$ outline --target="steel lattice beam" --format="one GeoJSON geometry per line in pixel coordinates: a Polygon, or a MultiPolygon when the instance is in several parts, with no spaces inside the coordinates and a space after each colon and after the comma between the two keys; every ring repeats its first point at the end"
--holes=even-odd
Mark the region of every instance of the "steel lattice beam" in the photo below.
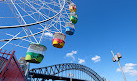
{"type": "Polygon", "coordinates": [[[63,64],[59,64],[45,67],[39,68],[35,68],[31,70],[30,69],[30,73],[35,73],[39,74],[50,75],[55,76],[55,75],[60,73],[61,72],[68,70],[78,70],[84,72],[91,77],[96,81],[104,81],[103,78],[100,77],[96,72],[89,68],[85,66],[79,64],[71,63],[67,63],[63,64]]]}

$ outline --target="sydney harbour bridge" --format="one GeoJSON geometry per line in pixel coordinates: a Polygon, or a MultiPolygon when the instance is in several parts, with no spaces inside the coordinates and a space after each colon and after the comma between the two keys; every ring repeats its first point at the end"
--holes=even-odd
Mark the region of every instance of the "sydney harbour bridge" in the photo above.
{"type": "Polygon", "coordinates": [[[31,80],[36,81],[43,81],[51,79],[54,80],[63,80],[67,81],[65,80],[70,81],[72,78],[72,81],[105,81],[104,78],[103,78],[96,73],[96,72],[89,68],[83,65],[72,63],[63,63],[65,64],[60,64],[44,67],[40,68],[36,68],[32,69],[29,71],[29,75],[31,78],[31,80]]]}

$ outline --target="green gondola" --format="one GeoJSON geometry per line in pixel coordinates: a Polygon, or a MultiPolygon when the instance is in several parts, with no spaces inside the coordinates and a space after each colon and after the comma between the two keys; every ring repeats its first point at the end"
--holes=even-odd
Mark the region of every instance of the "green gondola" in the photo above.
{"type": "Polygon", "coordinates": [[[45,52],[47,48],[43,45],[34,43],[30,43],[28,50],[26,54],[25,60],[28,62],[33,63],[38,63],[36,64],[41,63],[42,59],[43,60],[45,52]]]}
{"type": "Polygon", "coordinates": [[[74,24],[76,24],[78,20],[78,17],[75,12],[71,12],[73,13],[70,13],[70,21],[74,24]]]}

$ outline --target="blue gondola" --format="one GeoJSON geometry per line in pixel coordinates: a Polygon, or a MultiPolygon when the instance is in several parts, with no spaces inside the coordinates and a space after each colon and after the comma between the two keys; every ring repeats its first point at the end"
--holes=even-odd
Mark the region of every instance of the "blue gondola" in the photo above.
{"type": "Polygon", "coordinates": [[[65,26],[66,31],[65,29],[66,34],[71,35],[73,35],[75,31],[75,25],[72,23],[66,23],[65,26]]]}

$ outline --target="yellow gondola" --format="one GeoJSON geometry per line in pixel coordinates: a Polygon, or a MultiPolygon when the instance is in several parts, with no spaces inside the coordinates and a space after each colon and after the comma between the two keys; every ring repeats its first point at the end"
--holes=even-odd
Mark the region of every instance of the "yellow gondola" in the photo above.
{"type": "Polygon", "coordinates": [[[54,47],[59,48],[63,48],[64,44],[65,44],[65,40],[66,36],[65,34],[59,32],[55,32],[53,36],[53,38],[52,43],[54,47]]]}
{"type": "Polygon", "coordinates": [[[72,2],[69,6],[69,11],[72,12],[76,12],[76,5],[73,3],[72,2]]]}

